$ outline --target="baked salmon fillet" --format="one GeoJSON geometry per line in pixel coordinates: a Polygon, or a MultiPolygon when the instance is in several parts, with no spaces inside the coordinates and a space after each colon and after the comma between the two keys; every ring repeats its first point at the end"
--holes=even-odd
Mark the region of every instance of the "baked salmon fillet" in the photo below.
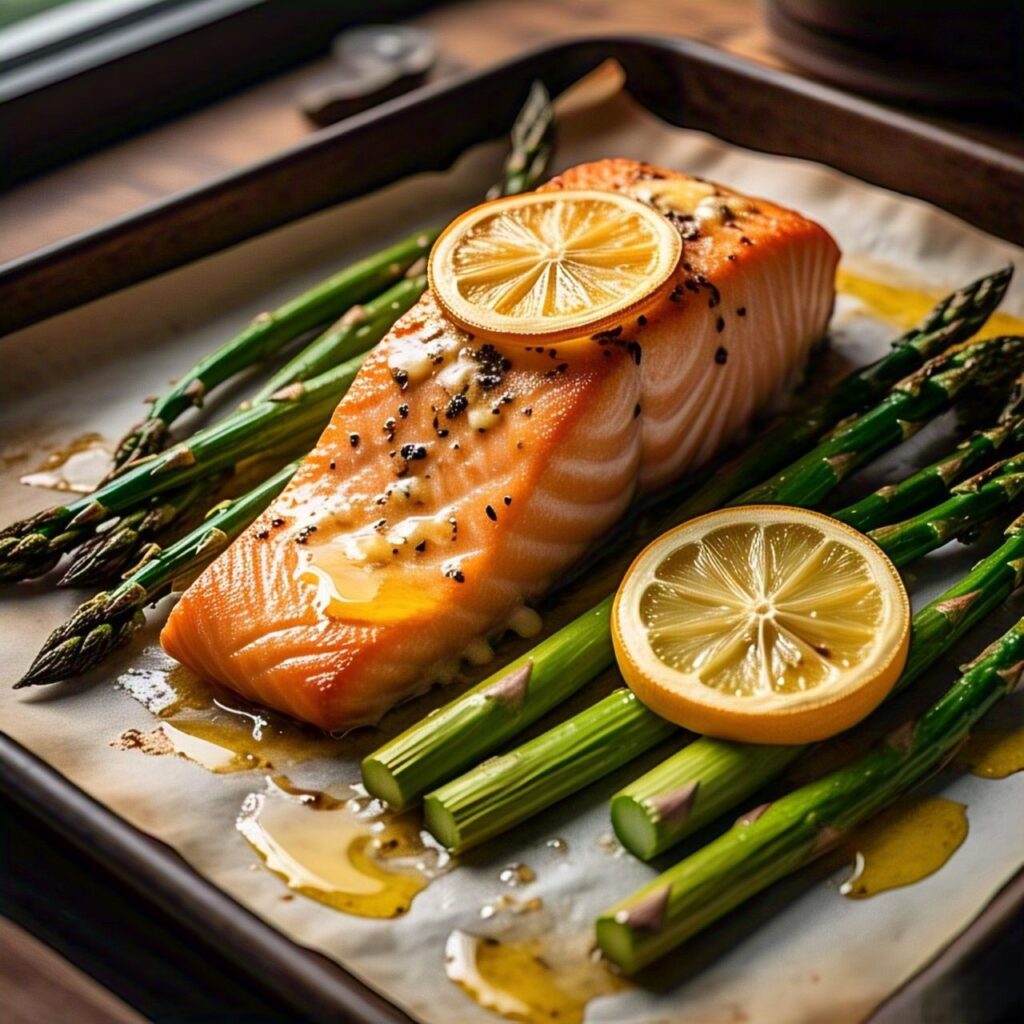
{"type": "Polygon", "coordinates": [[[664,214],[683,236],[682,253],[671,284],[657,304],[621,327],[563,347],[482,343],[450,321],[429,290],[367,358],[318,443],[281,496],[181,597],[161,635],[166,651],[192,670],[251,699],[332,731],[375,722],[392,706],[453,677],[462,659],[485,659],[486,640],[527,619],[523,604],[534,600],[643,493],[658,489],[712,457],[797,378],[831,314],[838,249],[827,231],[794,211],[644,163],[615,158],[573,168],[542,187],[623,192],[664,214]]]}

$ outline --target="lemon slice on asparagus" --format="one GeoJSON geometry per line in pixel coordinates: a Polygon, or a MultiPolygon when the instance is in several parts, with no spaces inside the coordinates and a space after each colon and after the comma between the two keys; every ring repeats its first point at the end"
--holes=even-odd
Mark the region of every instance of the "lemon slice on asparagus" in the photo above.
{"type": "Polygon", "coordinates": [[[517,335],[528,341],[558,341],[587,336],[620,324],[652,305],[671,281],[681,252],[680,234],[663,215],[635,199],[613,192],[564,190],[517,195],[482,204],[457,218],[441,235],[430,253],[429,270],[430,285],[443,308],[464,330],[497,340],[517,335]]]}
{"type": "Polygon", "coordinates": [[[690,521],[658,538],[635,560],[619,588],[612,613],[613,643],[621,672],[639,699],[660,715],[688,729],[718,737],[752,743],[804,743],[829,737],[855,724],[873,710],[892,689],[907,659],[911,606],[896,568],[875,544],[855,529],[821,514],[787,506],[753,506],[723,510],[690,521]]]}

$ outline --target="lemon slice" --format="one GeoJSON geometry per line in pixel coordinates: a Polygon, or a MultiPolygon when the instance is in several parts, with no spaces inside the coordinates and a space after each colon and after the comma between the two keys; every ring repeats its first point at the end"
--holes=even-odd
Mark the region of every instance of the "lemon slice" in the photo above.
{"type": "Polygon", "coordinates": [[[910,602],[896,569],[877,545],[854,529],[822,514],[784,506],[751,506],[719,511],[688,522],[657,539],[633,562],[616,595],[612,617],[613,643],[621,672],[639,699],[660,715],[688,729],[718,737],[753,743],[804,743],[829,737],[855,724],[873,710],[892,689],[906,661],[910,626],[910,602]]]}
{"type": "Polygon", "coordinates": [[[651,305],[671,280],[682,249],[679,233],[663,215],[637,200],[614,192],[565,190],[511,196],[480,205],[457,218],[441,235],[431,251],[428,271],[431,287],[445,311],[465,330],[494,339],[516,336],[551,341],[583,337],[614,326],[651,305]]]}

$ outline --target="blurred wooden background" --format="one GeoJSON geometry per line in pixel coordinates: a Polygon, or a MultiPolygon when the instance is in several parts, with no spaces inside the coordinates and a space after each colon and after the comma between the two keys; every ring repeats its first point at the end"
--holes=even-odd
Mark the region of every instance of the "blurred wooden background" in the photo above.
{"type": "MultiPolygon", "coordinates": [[[[313,130],[297,106],[300,95],[329,77],[333,65],[325,58],[230,96],[221,101],[15,187],[0,198],[0,263],[142,207],[157,199],[272,154],[302,139],[313,130]]],[[[629,32],[687,35],[767,60],[767,36],[761,28],[757,0],[461,0],[429,11],[410,22],[434,31],[441,56],[437,76],[489,64],[544,42],[581,34],[629,32]]]]}

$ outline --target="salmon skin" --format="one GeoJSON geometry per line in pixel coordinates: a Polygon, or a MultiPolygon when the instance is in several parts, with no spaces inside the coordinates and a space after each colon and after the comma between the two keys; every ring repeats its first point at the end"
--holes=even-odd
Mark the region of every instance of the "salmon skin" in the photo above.
{"type": "Polygon", "coordinates": [[[577,166],[543,187],[619,191],[652,205],[676,225],[684,240],[674,286],[654,308],[618,329],[562,347],[526,349],[525,344],[481,344],[449,320],[428,291],[371,353],[314,449],[282,495],[181,597],[161,636],[166,651],[191,669],[260,703],[332,731],[375,722],[392,706],[453,677],[462,659],[483,660],[487,639],[529,618],[523,610],[620,517],[637,494],[658,489],[713,456],[799,376],[813,343],[824,334],[833,304],[838,248],[823,228],[789,209],[633,160],[615,159],[577,166]]]}

